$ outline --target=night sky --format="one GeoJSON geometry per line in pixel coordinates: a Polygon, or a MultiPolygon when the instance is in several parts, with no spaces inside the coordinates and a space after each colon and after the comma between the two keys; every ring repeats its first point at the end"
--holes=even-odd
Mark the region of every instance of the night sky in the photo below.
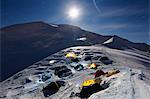
{"type": "Polygon", "coordinates": [[[149,7],[148,9],[149,0],[1,0],[1,27],[2,27],[14,24],[30,22],[35,21],[43,21],[47,23],[62,24],[70,24],[78,26],[84,29],[104,35],[117,35],[119,36],[127,39],[134,42],[144,42],[150,44],[149,36],[150,36],[148,23],[149,15],[149,7]],[[72,19],[68,18],[68,10],[73,7],[77,7],[76,8],[80,9],[80,14],[77,19],[72,19]]]}

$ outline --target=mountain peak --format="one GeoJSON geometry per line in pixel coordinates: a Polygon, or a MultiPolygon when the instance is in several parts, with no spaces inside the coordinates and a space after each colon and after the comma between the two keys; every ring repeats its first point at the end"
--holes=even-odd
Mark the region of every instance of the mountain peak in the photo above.
{"type": "Polygon", "coordinates": [[[114,38],[115,37],[113,37],[109,39],[102,44],[108,44],[113,42],[114,38]]]}

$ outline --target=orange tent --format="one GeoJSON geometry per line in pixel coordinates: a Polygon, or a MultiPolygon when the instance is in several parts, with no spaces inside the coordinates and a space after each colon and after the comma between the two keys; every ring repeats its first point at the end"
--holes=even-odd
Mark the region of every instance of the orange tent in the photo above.
{"type": "Polygon", "coordinates": [[[89,64],[89,68],[92,69],[96,69],[97,67],[98,66],[94,63],[93,62],[90,66],[89,64]]]}

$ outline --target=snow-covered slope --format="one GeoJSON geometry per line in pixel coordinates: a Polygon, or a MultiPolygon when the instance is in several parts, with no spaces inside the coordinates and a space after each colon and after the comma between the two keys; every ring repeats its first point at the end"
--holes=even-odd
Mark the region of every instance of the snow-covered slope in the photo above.
{"type": "Polygon", "coordinates": [[[103,43],[104,44],[112,43],[113,41],[113,37],[103,43]]]}
{"type": "Polygon", "coordinates": [[[100,84],[104,89],[90,95],[89,99],[150,99],[150,61],[149,57],[146,52],[141,52],[133,50],[133,51],[118,50],[109,48],[103,46],[95,45],[92,46],[81,46],[68,48],[60,51],[34,64],[23,70],[6,80],[0,83],[1,90],[0,91],[0,97],[6,99],[71,99],[77,99],[81,98],[77,96],[70,97],[72,93],[80,93],[81,89],[81,84],[86,80],[94,78],[95,69],[90,69],[86,66],[87,64],[96,63],[98,67],[97,69],[100,69],[106,72],[117,68],[120,72],[116,74],[109,77],[102,77],[102,81],[100,84]],[[55,81],[60,81],[64,83],[59,89],[59,90],[47,97],[44,96],[43,90],[46,86],[55,81]],[[80,59],[78,63],[74,62],[74,64],[69,63],[65,56],[69,52],[74,52],[77,56],[80,59]],[[105,64],[96,57],[102,57],[107,56],[113,63],[105,64]],[[79,63],[84,65],[84,69],[80,70],[76,70],[73,66],[79,63]],[[85,56],[90,56],[93,58],[89,61],[85,61],[85,56]],[[60,76],[57,72],[59,69],[65,70],[60,76]],[[47,77],[43,79],[41,79],[42,77],[47,77]]]}
{"type": "Polygon", "coordinates": [[[96,93],[92,95],[89,99],[102,99],[100,98],[105,99],[149,99],[150,97],[150,85],[144,82],[146,81],[142,80],[145,79],[141,70],[131,69],[132,68],[128,69],[127,69],[123,67],[121,69],[119,66],[119,70],[121,70],[121,73],[114,75],[109,78],[106,79],[106,81],[110,81],[110,85],[109,88],[106,89],[102,91],[96,93]]]}

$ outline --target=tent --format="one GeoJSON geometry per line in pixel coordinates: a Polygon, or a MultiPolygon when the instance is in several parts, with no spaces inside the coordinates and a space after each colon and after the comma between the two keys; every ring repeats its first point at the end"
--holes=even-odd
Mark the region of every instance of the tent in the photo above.
{"type": "Polygon", "coordinates": [[[55,60],[51,60],[50,59],[49,64],[52,64],[58,61],[55,60]]]}
{"type": "Polygon", "coordinates": [[[91,69],[97,69],[97,65],[94,63],[93,63],[88,67],[91,69]]]}
{"type": "Polygon", "coordinates": [[[85,87],[93,86],[95,84],[100,84],[102,80],[100,78],[98,79],[89,79],[83,82],[81,87],[84,88],[82,87],[86,88],[85,87]]]}
{"type": "Polygon", "coordinates": [[[85,67],[89,66],[90,63],[91,65],[91,61],[80,61],[79,64],[83,65],[85,67]]]}
{"type": "Polygon", "coordinates": [[[60,87],[65,85],[65,82],[63,81],[55,81],[57,82],[52,82],[45,87],[44,87],[42,91],[45,97],[47,97],[51,96],[51,95],[56,93],[56,91],[57,93],[60,87]]]}
{"type": "Polygon", "coordinates": [[[104,71],[100,70],[97,70],[95,73],[95,78],[102,76],[100,75],[105,75],[104,71]]]}
{"type": "Polygon", "coordinates": [[[84,69],[83,65],[80,64],[75,67],[73,68],[78,71],[79,71],[84,69]]]}
{"type": "Polygon", "coordinates": [[[120,72],[119,70],[115,69],[110,71],[109,70],[106,74],[106,77],[109,77],[120,72]]]}
{"type": "Polygon", "coordinates": [[[103,75],[104,76],[109,77],[120,72],[118,69],[115,69],[111,70],[105,73],[105,72],[101,70],[97,70],[94,75],[95,75],[95,79],[103,75]]]}
{"type": "Polygon", "coordinates": [[[103,90],[103,88],[99,85],[101,84],[96,83],[94,79],[92,79],[84,81],[83,85],[82,83],[82,88],[80,93],[78,94],[80,94],[79,97],[83,98],[87,98],[91,96],[92,94],[97,92],[101,90],[103,90]]]}
{"type": "Polygon", "coordinates": [[[91,85],[95,84],[95,80],[93,79],[89,79],[91,80],[87,80],[83,82],[82,87],[87,87],[91,85]]]}
{"type": "Polygon", "coordinates": [[[72,52],[68,53],[67,53],[65,57],[68,58],[76,58],[76,54],[72,52]]]}

